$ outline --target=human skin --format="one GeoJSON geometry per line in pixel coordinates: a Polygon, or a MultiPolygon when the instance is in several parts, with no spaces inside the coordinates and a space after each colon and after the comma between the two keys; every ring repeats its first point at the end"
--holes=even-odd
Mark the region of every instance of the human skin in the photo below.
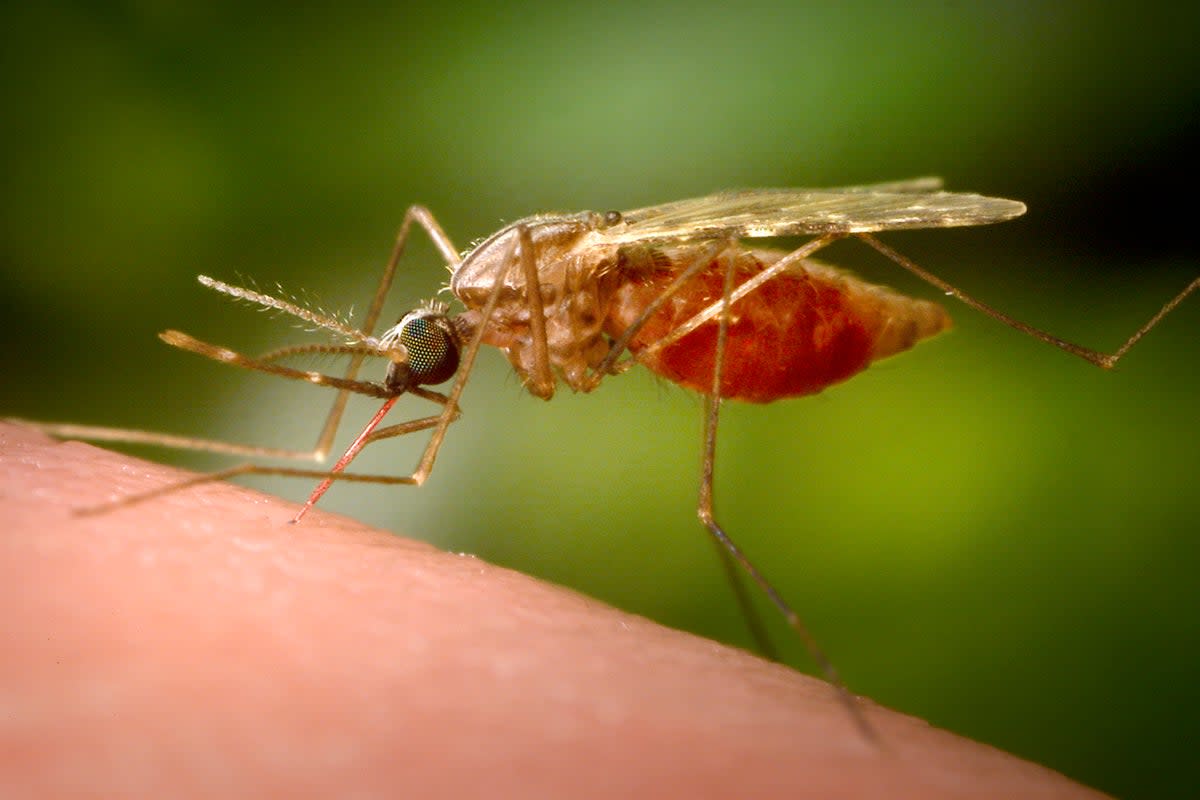
{"type": "Polygon", "coordinates": [[[78,443],[58,443],[31,429],[0,423],[0,631],[0,796],[92,796],[699,797],[1080,798],[1101,796],[1056,773],[861,699],[879,743],[866,739],[827,684],[739,650],[657,625],[557,586],[316,510],[297,526],[288,524],[296,505],[228,484],[207,484],[99,515],[79,516],[73,510],[178,480],[185,473],[78,443]]]}

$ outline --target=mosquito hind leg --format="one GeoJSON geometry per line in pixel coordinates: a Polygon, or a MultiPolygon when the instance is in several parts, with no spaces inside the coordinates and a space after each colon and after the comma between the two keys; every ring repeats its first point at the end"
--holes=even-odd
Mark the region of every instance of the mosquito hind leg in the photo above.
{"type": "Polygon", "coordinates": [[[1200,277],[1196,278],[1178,294],[1166,303],[1144,324],[1140,327],[1119,347],[1111,353],[1105,353],[1070,342],[1014,318],[976,299],[921,267],[866,232],[855,235],[886,257],[926,282],[990,317],[1034,338],[1057,347],[1094,365],[1106,369],[1111,369],[1133,346],[1191,294],[1200,288],[1200,277]]]}
{"type": "Polygon", "coordinates": [[[705,396],[701,478],[697,509],[698,518],[727,560],[736,563],[782,614],[789,625],[802,642],[828,682],[832,685],[857,726],[870,741],[878,741],[878,737],[859,704],[850,693],[831,662],[820,647],[797,613],[774,586],[733,541],[716,519],[713,498],[716,444],[720,410],[722,378],[731,307],[734,301],[734,262],[731,258],[725,270],[723,297],[719,303],[718,328],[711,388],[705,396]]]}
{"type": "MultiPolygon", "coordinates": [[[[667,335],[644,348],[638,353],[641,358],[676,342],[702,325],[719,316],[725,306],[731,306],[749,294],[793,267],[797,263],[845,236],[845,234],[835,233],[823,235],[811,240],[744,282],[730,292],[727,299],[717,300],[676,327],[667,335]]],[[[639,327],[650,315],[645,312],[636,322],[639,327]]],[[[632,337],[623,335],[622,340],[632,337]]],[[[650,308],[657,309],[658,305],[654,305],[650,308]]]]}

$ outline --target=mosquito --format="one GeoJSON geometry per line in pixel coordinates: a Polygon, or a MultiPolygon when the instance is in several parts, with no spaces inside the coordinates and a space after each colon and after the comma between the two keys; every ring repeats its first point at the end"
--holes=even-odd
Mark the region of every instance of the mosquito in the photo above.
{"type": "Polygon", "coordinates": [[[305,469],[246,463],[114,501],[93,511],[125,506],[197,485],[252,473],[304,477],[320,481],[292,521],[299,522],[336,480],[421,485],[429,477],[449,427],[460,415],[459,402],[482,344],[503,350],[527,391],[550,400],[560,381],[576,392],[591,392],[606,378],[638,365],[704,396],[702,459],[697,515],[713,540],[756,639],[765,651],[769,646],[738,578],[739,567],[781,613],[864,732],[872,734],[864,714],[792,606],[729,536],[714,514],[713,485],[719,413],[724,399],[760,403],[815,393],[950,327],[949,315],[934,302],[910,298],[812,259],[814,254],[842,238],[857,238],[916,276],[990,317],[1102,368],[1109,368],[1200,284],[1197,277],[1111,354],[1070,343],[997,311],[926,271],[873,236],[886,230],[983,225],[1013,219],[1027,210],[1019,201],[943,191],[940,178],[922,178],[884,184],[828,189],[758,189],[722,193],[627,211],[538,214],[511,223],[461,254],[432,214],[421,205],[408,208],[379,284],[360,329],[283,298],[201,276],[203,286],[249,304],[286,313],[334,335],[335,343],[296,344],[254,358],[171,329],[159,335],[168,344],[223,363],[336,389],[337,395],[312,451],[285,450],[138,431],[65,424],[33,423],[53,435],[205,450],[254,458],[277,457],[324,462],[352,393],[378,398],[383,404],[330,469],[305,469]],[[444,303],[423,304],[377,336],[374,332],[414,223],[426,232],[450,269],[449,290],[465,309],[454,315],[444,303]],[[426,429],[432,432],[414,471],[406,475],[368,475],[345,471],[364,446],[426,429]],[[436,413],[381,428],[394,403],[408,393],[441,407],[436,413]],[[282,361],[314,354],[349,356],[348,369],[340,376],[288,367],[282,361]],[[794,251],[753,247],[745,239],[812,236],[794,251]],[[357,376],[366,358],[380,358],[386,366],[382,380],[361,380],[357,376]],[[454,378],[447,393],[429,389],[454,378]]]}

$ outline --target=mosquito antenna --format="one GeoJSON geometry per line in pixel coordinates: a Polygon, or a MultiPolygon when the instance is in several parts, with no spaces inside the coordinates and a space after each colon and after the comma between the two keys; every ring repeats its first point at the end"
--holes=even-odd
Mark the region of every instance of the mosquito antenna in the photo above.
{"type": "Polygon", "coordinates": [[[317,326],[340,334],[351,340],[379,348],[378,340],[332,318],[291,302],[250,289],[231,285],[201,274],[197,280],[204,286],[232,297],[259,305],[265,308],[281,311],[317,326]]]}

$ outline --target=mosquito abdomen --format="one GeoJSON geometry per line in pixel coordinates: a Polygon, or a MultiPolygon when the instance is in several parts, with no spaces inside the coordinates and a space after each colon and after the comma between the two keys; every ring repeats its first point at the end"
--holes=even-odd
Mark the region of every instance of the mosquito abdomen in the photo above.
{"type": "MultiPolygon", "coordinates": [[[[873,361],[901,351],[951,326],[948,314],[935,303],[911,299],[885,288],[869,284],[836,269],[809,260],[755,290],[732,306],[722,374],[721,397],[759,403],[816,393],[865,369],[873,361]]],[[[663,377],[698,392],[711,393],[718,327],[715,319],[661,349],[646,349],[721,297],[724,284],[723,261],[717,259],[669,300],[645,325],[630,343],[630,349],[642,364],[663,377]]],[[[666,288],[680,268],[680,253],[671,253],[672,265],[628,275],[617,290],[604,328],[609,337],[618,337],[666,288]]],[[[735,279],[738,286],[786,253],[759,249],[738,252],[735,279]]]]}

